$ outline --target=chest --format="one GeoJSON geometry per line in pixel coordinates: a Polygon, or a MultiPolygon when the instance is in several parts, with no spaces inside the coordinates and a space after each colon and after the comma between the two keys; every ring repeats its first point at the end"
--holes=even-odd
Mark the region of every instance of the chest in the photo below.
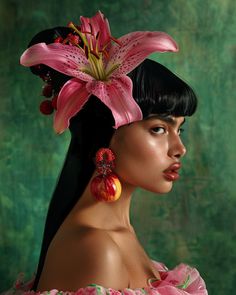
{"type": "Polygon", "coordinates": [[[147,285],[147,280],[150,278],[160,278],[159,272],[155,268],[151,260],[140,243],[135,235],[129,233],[125,234],[110,233],[111,238],[115,241],[119,248],[124,262],[130,278],[130,288],[136,288],[140,286],[140,285],[145,286],[147,285]]]}

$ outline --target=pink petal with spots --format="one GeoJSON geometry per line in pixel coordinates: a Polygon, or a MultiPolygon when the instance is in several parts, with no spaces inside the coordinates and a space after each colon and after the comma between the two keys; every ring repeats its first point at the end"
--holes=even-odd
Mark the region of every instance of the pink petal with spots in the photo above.
{"type": "Polygon", "coordinates": [[[175,41],[167,34],[163,32],[148,32],[150,31],[142,32],[138,31],[138,32],[129,33],[118,39],[122,46],[117,45],[113,45],[109,53],[110,57],[106,70],[107,72],[111,69],[113,65],[119,64],[121,66],[116,70],[115,70],[112,76],[118,76],[129,73],[131,71],[136,67],[149,55],[154,52],[162,52],[171,51],[175,52],[178,51],[178,47],[175,41]]]}
{"type": "Polygon", "coordinates": [[[80,111],[88,99],[90,95],[86,89],[86,82],[81,81],[75,78],[73,78],[65,83],[60,92],[58,97],[57,104],[57,110],[54,119],[54,128],[57,133],[62,133],[69,125],[69,120],[80,111]]]}
{"type": "Polygon", "coordinates": [[[58,43],[54,43],[46,45],[45,43],[39,43],[32,46],[25,51],[21,56],[20,63],[25,66],[33,66],[39,64],[43,64],[48,66],[60,72],[69,76],[78,78],[84,81],[91,81],[93,78],[89,75],[83,72],[83,69],[90,69],[88,61],[84,53],[80,48],[73,46],[58,43]]]}
{"type": "Polygon", "coordinates": [[[96,81],[88,82],[87,87],[88,92],[92,93],[100,99],[112,112],[113,116],[115,120],[115,124],[114,128],[118,129],[118,127],[135,121],[142,120],[142,112],[140,108],[132,96],[132,82],[130,78],[126,76],[121,77],[112,79],[108,82],[100,81],[96,81]]]}

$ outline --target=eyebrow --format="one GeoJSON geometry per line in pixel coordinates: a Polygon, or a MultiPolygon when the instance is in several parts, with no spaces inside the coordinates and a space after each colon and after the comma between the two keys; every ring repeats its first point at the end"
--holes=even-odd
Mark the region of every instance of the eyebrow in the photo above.
{"type": "MultiPolygon", "coordinates": [[[[175,127],[177,125],[177,121],[171,116],[164,116],[153,114],[155,115],[148,116],[150,117],[145,118],[145,120],[156,119],[163,121],[170,124],[171,125],[175,127]]],[[[182,126],[185,122],[186,121],[184,117],[184,120],[181,122],[180,126],[182,126]]]]}

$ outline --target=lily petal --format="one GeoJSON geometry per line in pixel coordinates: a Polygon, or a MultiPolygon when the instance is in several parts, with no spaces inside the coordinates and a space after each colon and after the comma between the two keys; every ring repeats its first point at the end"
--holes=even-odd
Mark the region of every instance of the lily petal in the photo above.
{"type": "Polygon", "coordinates": [[[90,95],[86,89],[86,82],[81,81],[75,78],[73,78],[65,83],[60,92],[58,96],[57,105],[57,110],[54,119],[54,128],[57,133],[62,133],[65,129],[69,127],[69,120],[80,111],[88,99],[90,95]]]}
{"type": "Polygon", "coordinates": [[[39,64],[43,64],[48,66],[60,72],[69,76],[75,77],[84,81],[89,81],[93,79],[91,76],[83,72],[83,69],[87,68],[90,69],[89,63],[84,53],[81,49],[77,47],[58,43],[54,43],[46,45],[45,43],[39,43],[32,46],[25,51],[21,56],[20,63],[25,66],[31,66],[39,64]]]}
{"type": "Polygon", "coordinates": [[[113,116],[115,120],[115,126],[112,126],[116,129],[121,126],[136,121],[142,120],[143,116],[142,117],[142,112],[140,108],[132,96],[132,82],[130,78],[126,76],[122,76],[117,78],[112,78],[109,82],[99,81],[95,80],[87,83],[87,90],[99,98],[112,112],[113,116]]]}
{"type": "Polygon", "coordinates": [[[119,64],[120,66],[113,72],[112,76],[117,76],[129,73],[131,71],[136,67],[149,55],[154,52],[163,52],[170,51],[174,52],[178,51],[178,46],[171,36],[163,32],[151,32],[147,31],[145,32],[137,31],[125,35],[118,39],[121,46],[112,46],[112,47],[109,53],[110,57],[106,70],[106,73],[110,71],[114,65],[119,64]]]}
{"type": "MultiPolygon", "coordinates": [[[[106,44],[110,41],[110,38],[111,34],[108,20],[105,17],[99,10],[93,17],[89,18],[81,16],[80,18],[81,24],[81,31],[84,32],[91,32],[94,37],[98,37],[98,50],[101,51],[106,44]]],[[[93,37],[88,35],[90,34],[86,34],[87,39],[89,40],[93,37]]],[[[93,40],[93,46],[95,46],[96,40],[93,40]]]]}

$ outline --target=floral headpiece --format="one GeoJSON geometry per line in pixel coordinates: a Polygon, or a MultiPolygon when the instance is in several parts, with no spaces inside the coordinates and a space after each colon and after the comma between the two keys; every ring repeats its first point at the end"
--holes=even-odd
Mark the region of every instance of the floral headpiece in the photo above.
{"type": "Polygon", "coordinates": [[[170,36],[163,32],[140,31],[129,33],[117,39],[113,38],[111,35],[108,21],[100,11],[92,18],[80,17],[81,25],[77,26],[69,22],[68,26],[73,30],[73,34],[69,34],[65,41],[61,38],[57,38],[52,44],[39,43],[32,46],[23,53],[20,60],[21,64],[28,67],[43,64],[52,68],[72,78],[63,85],[58,95],[56,111],[54,119],[54,128],[57,133],[62,133],[69,125],[69,120],[80,111],[91,95],[98,97],[111,111],[115,120],[115,128],[135,121],[142,120],[142,112],[132,95],[132,80],[126,75],[130,72],[142,62],[147,56],[153,52],[178,51],[178,47],[176,43],[170,36]]]}

